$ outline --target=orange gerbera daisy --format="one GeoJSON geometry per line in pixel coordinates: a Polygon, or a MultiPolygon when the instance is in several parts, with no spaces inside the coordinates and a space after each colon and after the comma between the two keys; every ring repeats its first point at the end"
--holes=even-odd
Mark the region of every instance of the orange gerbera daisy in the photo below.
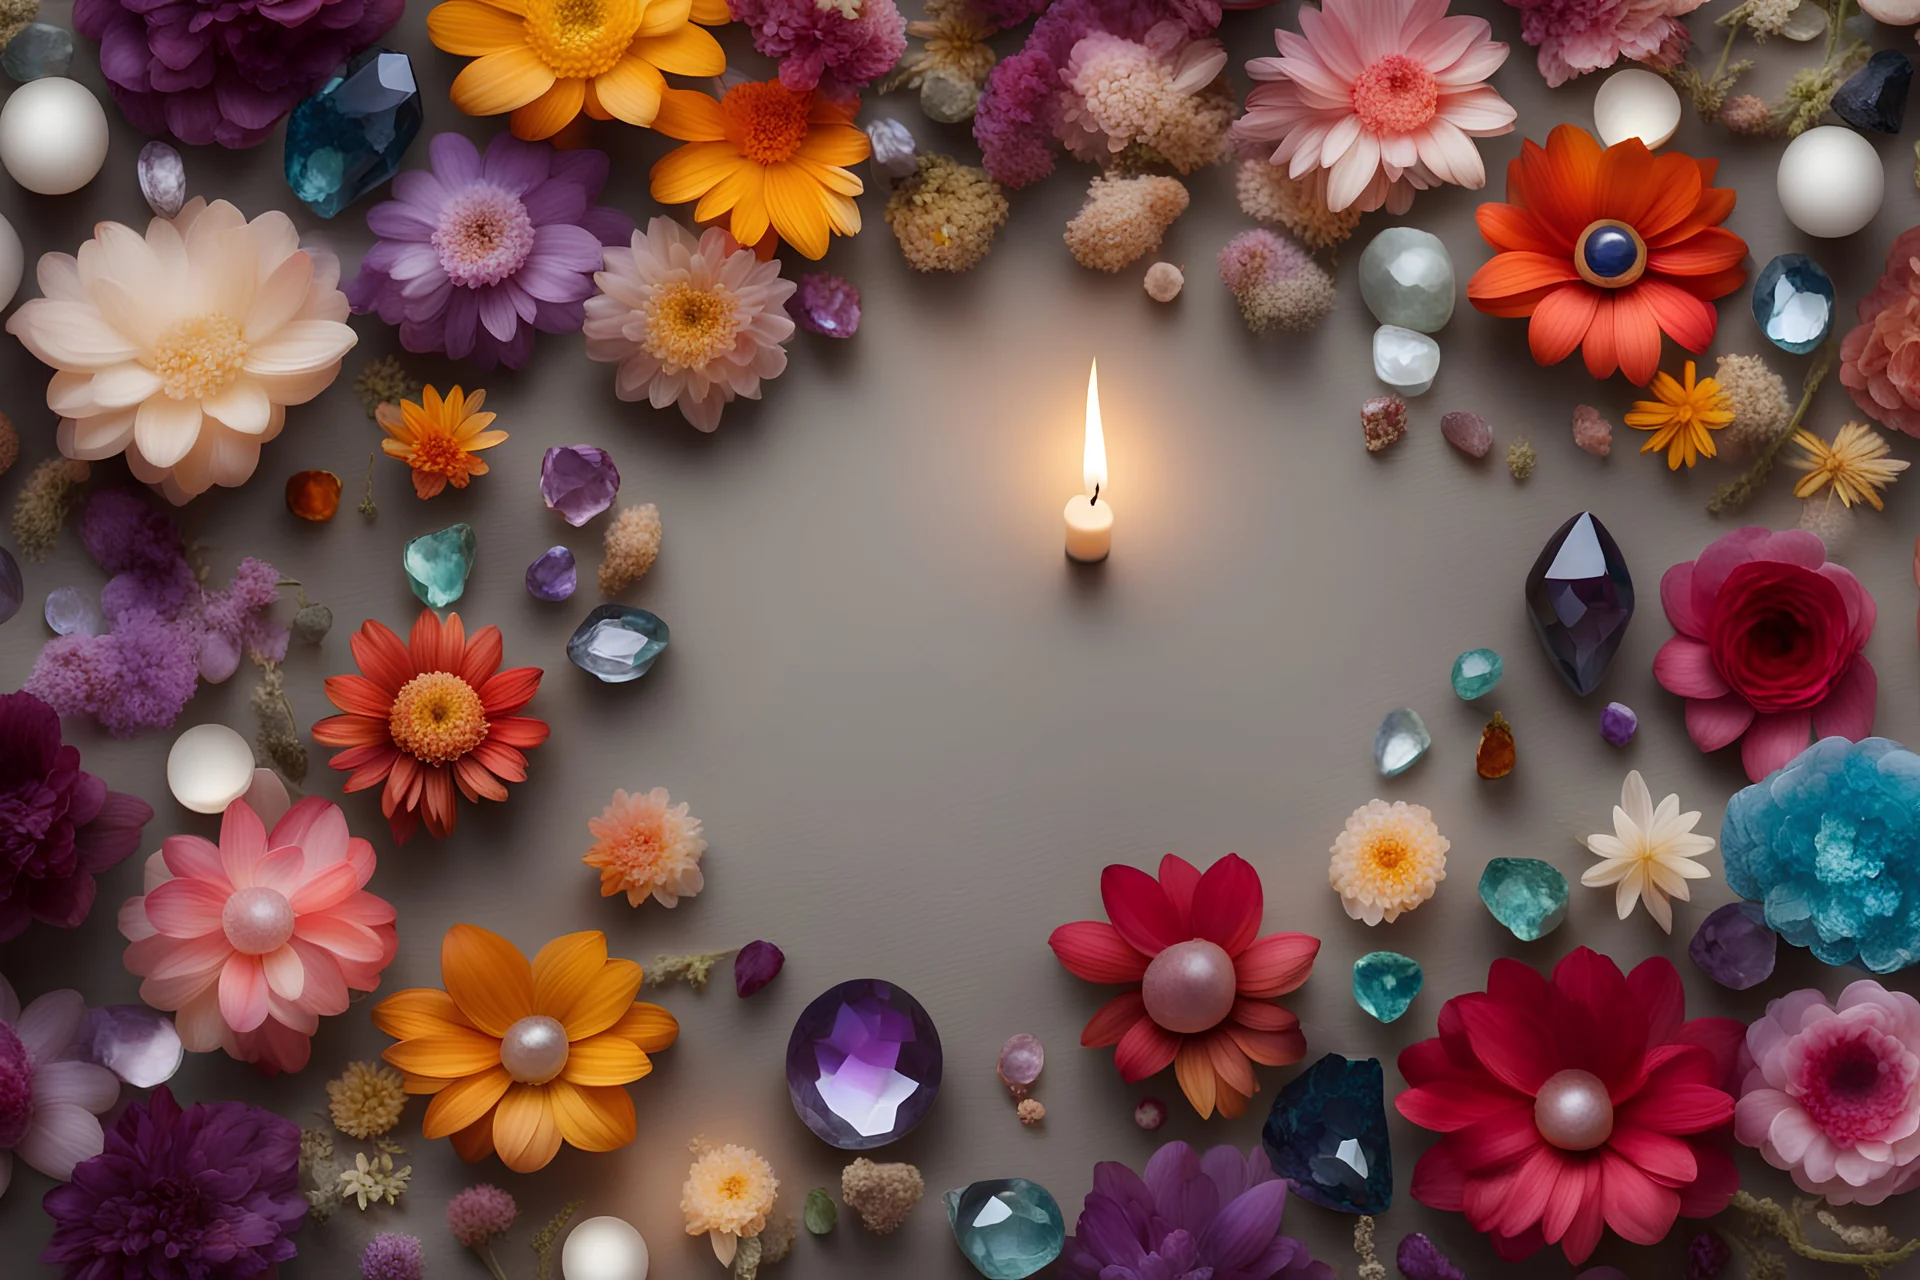
{"type": "Polygon", "coordinates": [[[447,52],[476,58],[454,80],[449,96],[468,115],[483,116],[511,112],[511,133],[527,141],[552,137],[584,111],[594,119],[619,119],[638,126],[652,125],[666,87],[662,72],[709,77],[725,71],[725,53],[711,34],[692,23],[718,25],[730,20],[725,0],[445,0],[427,15],[433,45],[447,52]]]}
{"type": "Polygon", "coordinates": [[[382,806],[397,844],[407,841],[423,816],[430,834],[443,839],[456,825],[456,789],[470,801],[507,799],[506,783],[526,780],[526,758],[521,752],[544,743],[550,731],[545,721],[517,714],[536,694],[543,672],[532,666],[499,671],[503,648],[500,629],[488,625],[468,640],[457,612],[440,621],[431,610],[422,610],[406,643],[382,623],[368,619],[349,642],[362,673],[329,677],[324,684],[329,699],[345,713],[317,721],[312,732],[317,743],[346,749],[331,757],[332,768],[350,772],[345,791],[359,791],[384,783],[382,806]]]}
{"type": "Polygon", "coordinates": [[[467,396],[457,384],[444,399],[432,385],[425,386],[420,403],[404,399],[397,405],[382,402],[376,409],[376,420],[390,438],[380,442],[385,453],[409,464],[417,495],[424,500],[437,495],[450,483],[456,488],[465,488],[471,476],[487,474],[489,467],[473,455],[508,440],[507,431],[486,429],[497,415],[480,411],[486,393],[480,389],[467,396]]]}
{"type": "Polygon", "coordinates": [[[455,924],[442,939],[443,990],[426,988],[399,991],[374,1007],[374,1025],[397,1040],[382,1056],[404,1073],[407,1093],[433,1095],[422,1124],[425,1138],[449,1137],[462,1158],[473,1163],[496,1151],[511,1170],[534,1173],[552,1161],[563,1141],[585,1151],[611,1151],[630,1143],[636,1135],[635,1109],[625,1086],[651,1073],[650,1057],[676,1041],[679,1024],[663,1007],[633,1000],[644,975],[639,963],[608,957],[605,935],[598,931],[577,932],[550,941],[530,963],[510,941],[471,924],[455,924]]]}
{"type": "Polygon", "coordinates": [[[771,229],[807,258],[823,257],[833,233],[852,236],[861,229],[860,213],[853,199],[864,191],[862,180],[846,169],[871,155],[868,135],[852,124],[859,102],[836,102],[816,92],[796,92],[775,81],[737,84],[719,100],[694,91],[668,89],[652,125],[657,131],[688,142],[657,161],[651,172],[651,194],[667,205],[699,200],[693,216],[702,223],[716,223],[725,215],[732,235],[744,245],[757,245],[771,229]]]}
{"type": "Polygon", "coordinates": [[[1662,331],[1691,352],[1705,351],[1718,327],[1713,301],[1743,287],[1747,246],[1739,236],[1719,225],[1735,206],[1735,191],[1711,186],[1718,162],[1668,151],[1656,157],[1636,138],[1605,148],[1577,126],[1561,125],[1551,132],[1544,148],[1528,140],[1507,169],[1507,204],[1487,202],[1477,208],[1478,228],[1497,253],[1469,281],[1468,298],[1482,312],[1503,317],[1530,317],[1529,342],[1537,363],[1554,365],[1581,347],[1589,373],[1601,379],[1620,369],[1634,384],[1646,385],[1658,371],[1662,331]]]}

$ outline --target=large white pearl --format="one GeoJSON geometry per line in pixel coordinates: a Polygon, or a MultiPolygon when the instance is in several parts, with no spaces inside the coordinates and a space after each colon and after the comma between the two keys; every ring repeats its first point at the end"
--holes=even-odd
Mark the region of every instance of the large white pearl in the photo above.
{"type": "Polygon", "coordinates": [[[0,164],[20,187],[41,195],[63,195],[82,188],[98,174],[108,154],[109,134],[105,112],[95,95],[76,81],[61,77],[46,77],[18,86],[0,109],[0,164]]]}
{"type": "Polygon", "coordinates": [[[649,1252],[645,1240],[634,1227],[618,1217],[598,1216],[579,1223],[569,1234],[562,1249],[561,1269],[564,1280],[646,1280],[649,1269],[649,1252]]]}
{"type": "Polygon", "coordinates": [[[167,783],[177,801],[191,811],[217,815],[248,791],[255,779],[255,764],[251,746],[236,731],[215,722],[192,727],[180,735],[169,752],[167,763],[167,783]]]}
{"type": "Polygon", "coordinates": [[[1614,1111],[1607,1087],[1597,1076],[1584,1070],[1568,1069],[1556,1073],[1545,1081],[1536,1094],[1535,1121],[1541,1137],[1552,1146],[1569,1151],[1588,1151],[1603,1145],[1611,1135],[1614,1124],[1614,1111]]]}
{"type": "Polygon", "coordinates": [[[544,1084],[560,1074],[569,1059],[569,1044],[566,1032],[561,1023],[550,1017],[535,1015],[520,1019],[509,1027],[501,1042],[500,1063],[516,1081],[529,1084],[544,1084]]]}
{"type": "Polygon", "coordinates": [[[1822,126],[1807,130],[1792,141],[1781,155],[1777,172],[1778,198],[1788,219],[1802,231],[1821,238],[1842,238],[1858,232],[1872,221],[1881,207],[1885,186],[1884,168],[1871,143],[1850,128],[1822,126]]]}
{"type": "Polygon", "coordinates": [[[4,311],[11,303],[17,292],[24,273],[24,247],[16,231],[4,216],[0,216],[0,311],[4,311]]]}

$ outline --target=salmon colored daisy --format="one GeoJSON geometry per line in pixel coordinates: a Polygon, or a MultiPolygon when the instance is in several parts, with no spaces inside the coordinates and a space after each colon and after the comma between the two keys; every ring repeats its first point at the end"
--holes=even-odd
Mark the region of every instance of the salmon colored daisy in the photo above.
{"type": "Polygon", "coordinates": [[[472,476],[487,474],[489,467],[474,455],[507,440],[508,432],[487,429],[497,415],[480,411],[486,393],[480,389],[468,395],[457,384],[445,398],[430,384],[424,388],[421,401],[403,400],[398,404],[382,403],[376,408],[376,420],[390,438],[380,442],[385,453],[410,465],[416,493],[422,500],[440,494],[448,484],[464,489],[472,476]]]}
{"type": "Polygon", "coordinates": [[[652,127],[688,143],[657,161],[651,172],[651,194],[666,205],[699,201],[693,216],[702,224],[716,224],[725,215],[732,235],[743,245],[759,245],[770,229],[807,258],[822,258],[834,233],[850,236],[861,230],[860,212],[853,198],[863,192],[863,182],[847,169],[870,156],[869,137],[853,124],[859,100],[837,102],[813,91],[796,92],[776,81],[736,84],[719,100],[698,92],[667,89],[652,127]]]}
{"type": "Polygon", "coordinates": [[[1720,225],[1735,206],[1735,190],[1710,186],[1719,162],[1669,151],[1655,156],[1636,138],[1605,149],[1583,129],[1563,124],[1552,131],[1544,148],[1528,140],[1507,169],[1507,203],[1483,203],[1475,214],[1483,236],[1497,252],[1469,281],[1468,297],[1477,309],[1493,316],[1530,318],[1529,343],[1538,364],[1554,365],[1580,348],[1591,376],[1605,379],[1618,369],[1637,385],[1646,385],[1658,371],[1663,332],[1689,351],[1703,352],[1714,338],[1718,318],[1712,302],[1743,287],[1746,242],[1720,225]]]}
{"type": "Polygon", "coordinates": [[[1089,982],[1132,985],[1101,1008],[1082,1031],[1083,1047],[1115,1047],[1115,1063],[1125,1081],[1137,1082],[1173,1065],[1179,1085],[1200,1115],[1239,1116],[1259,1086],[1252,1064],[1287,1065],[1303,1057],[1306,1043],[1296,1016],[1270,1001],[1304,984],[1321,944],[1317,938],[1295,932],[1256,937],[1263,915],[1263,890],[1256,870],[1232,853],[1202,873],[1177,855],[1163,857],[1157,879],[1134,867],[1110,864],[1102,873],[1101,892],[1110,922],[1076,922],[1054,929],[1048,943],[1067,970],[1089,982]]]}
{"type": "Polygon", "coordinates": [[[350,793],[383,784],[382,806],[397,844],[406,842],[422,818],[436,839],[450,835],[456,823],[456,790],[470,801],[507,799],[506,783],[526,780],[525,750],[541,745],[550,733],[546,722],[518,714],[535,695],[543,672],[534,666],[499,670],[503,649],[500,629],[489,625],[468,638],[457,612],[443,622],[430,610],[422,610],[406,643],[382,623],[368,619],[350,641],[360,672],[327,678],[327,697],[346,714],[324,718],[312,727],[315,742],[344,749],[331,758],[332,768],[351,772],[344,789],[350,793]]]}
{"type": "Polygon", "coordinates": [[[666,1009],[633,999],[644,977],[640,964],[608,956],[605,935],[598,931],[577,932],[552,940],[529,962],[512,942],[471,924],[455,924],[442,939],[442,976],[445,989],[408,989],[382,1000],[372,1013],[375,1026],[398,1041],[382,1057],[403,1072],[408,1093],[433,1095],[422,1124],[425,1138],[449,1137],[462,1158],[474,1163],[495,1152],[514,1172],[535,1172],[550,1163],[563,1142],[586,1151],[613,1151],[633,1141],[637,1120],[627,1085],[651,1073],[650,1055],[670,1047],[678,1037],[678,1023],[666,1009]]]}
{"type": "Polygon", "coordinates": [[[650,896],[667,908],[676,907],[681,898],[695,896],[705,884],[699,862],[707,847],[700,820],[690,815],[688,803],[672,804],[667,789],[657,787],[640,795],[617,790],[600,816],[587,824],[596,841],[582,861],[599,871],[603,898],[624,892],[631,906],[638,907],[650,896]]]}
{"type": "Polygon", "coordinates": [[[458,74],[449,93],[455,106],[471,116],[489,116],[511,111],[511,133],[525,140],[551,138],[584,111],[591,118],[652,126],[667,88],[662,73],[713,77],[725,71],[726,57],[715,37],[692,22],[717,25],[730,20],[723,0],[461,0],[447,0],[428,13],[428,32],[434,45],[444,51],[476,59],[458,74]]]}

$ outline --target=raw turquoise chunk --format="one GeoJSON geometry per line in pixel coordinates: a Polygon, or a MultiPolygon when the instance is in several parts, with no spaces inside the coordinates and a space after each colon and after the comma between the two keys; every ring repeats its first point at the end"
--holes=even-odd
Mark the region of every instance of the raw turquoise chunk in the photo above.
{"type": "Polygon", "coordinates": [[[284,156],[284,173],[295,196],[321,217],[330,218],[393,177],[423,123],[423,110],[411,62],[406,55],[374,45],[355,57],[289,115],[284,156]]]}
{"type": "Polygon", "coordinates": [[[1391,1023],[1404,1014],[1423,985],[1423,971],[1418,962],[1407,956],[1389,951],[1377,951],[1361,956],[1353,966],[1353,989],[1356,1002],[1368,1013],[1383,1023],[1391,1023]]]}
{"type": "Polygon", "coordinates": [[[42,78],[64,76],[70,67],[75,47],[72,33],[62,28],[39,22],[31,22],[22,27],[5,46],[0,55],[0,66],[11,79],[23,83],[42,78]]]}
{"type": "Polygon", "coordinates": [[[1464,652],[1457,657],[1452,667],[1451,681],[1454,691],[1463,700],[1472,701],[1491,691],[1502,679],[1504,668],[1502,657],[1491,649],[1480,648],[1464,652]]]}
{"type": "Polygon", "coordinates": [[[1390,712],[1377,728],[1372,749],[1377,767],[1382,777],[1395,777],[1405,772],[1422,758],[1431,745],[1430,734],[1417,712],[1403,707],[1390,712]]]}
{"type": "Polygon", "coordinates": [[[1566,877],[1556,868],[1543,860],[1528,858],[1493,858],[1487,865],[1478,884],[1480,897],[1492,915],[1522,941],[1534,941],[1553,931],[1564,921],[1569,900],[1569,886],[1566,877]]]}
{"type": "Polygon", "coordinates": [[[946,1193],[945,1198],[950,1225],[959,1248],[979,1272],[991,1280],[1025,1280],[1050,1264],[1062,1253],[1066,1232],[1064,1217],[1054,1197],[1043,1186],[1021,1178],[985,1180],[946,1193]]]}
{"type": "Polygon", "coordinates": [[[477,547],[475,532],[467,523],[458,523],[447,528],[412,539],[405,546],[403,560],[405,570],[414,594],[431,608],[443,608],[456,602],[463,593],[477,547]]]}

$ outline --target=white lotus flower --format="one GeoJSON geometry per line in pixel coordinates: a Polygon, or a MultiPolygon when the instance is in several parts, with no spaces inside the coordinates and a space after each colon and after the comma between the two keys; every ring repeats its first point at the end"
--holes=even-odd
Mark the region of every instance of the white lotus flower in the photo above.
{"type": "Polygon", "coordinates": [[[1626,919],[1643,897],[1649,914],[1669,934],[1672,930],[1672,910],[1669,899],[1691,900],[1687,880],[1710,877],[1710,871],[1693,860],[1715,848],[1715,839],[1691,833],[1702,816],[1697,810],[1681,814],[1678,794],[1667,796],[1656,809],[1642,775],[1635,769],[1625,777],[1620,804],[1613,809],[1615,834],[1593,834],[1585,840],[1586,847],[1602,861],[1583,872],[1582,884],[1591,887],[1615,886],[1618,918],[1626,919]]]}

